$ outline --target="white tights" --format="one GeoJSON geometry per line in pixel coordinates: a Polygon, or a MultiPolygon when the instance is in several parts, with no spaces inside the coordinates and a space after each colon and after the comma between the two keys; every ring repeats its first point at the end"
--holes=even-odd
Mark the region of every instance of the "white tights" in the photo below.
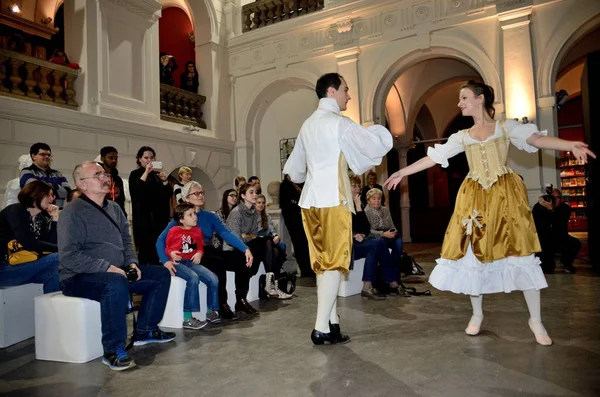
{"type": "MultiPolygon", "coordinates": [[[[545,333],[545,330],[542,324],[541,317],[541,308],[540,291],[535,289],[522,291],[529,311],[532,328],[533,327],[537,333],[545,333]]],[[[483,295],[479,295],[477,296],[470,296],[470,298],[473,310],[473,316],[470,322],[477,326],[477,320],[480,324],[483,318],[482,303],[483,299],[483,295]]]]}
{"type": "Polygon", "coordinates": [[[317,282],[318,302],[316,322],[314,328],[318,331],[325,333],[330,333],[329,322],[335,324],[339,323],[337,312],[337,296],[339,287],[341,280],[341,273],[335,270],[322,272],[324,273],[317,276],[317,282]]]}

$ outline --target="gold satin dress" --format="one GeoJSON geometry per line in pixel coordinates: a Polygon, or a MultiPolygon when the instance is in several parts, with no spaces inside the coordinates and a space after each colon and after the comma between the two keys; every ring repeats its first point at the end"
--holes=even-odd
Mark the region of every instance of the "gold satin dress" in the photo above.
{"type": "MultiPolygon", "coordinates": [[[[440,258],[430,277],[430,283],[438,289],[476,296],[480,294],[544,288],[547,284],[535,253],[541,250],[527,196],[526,188],[521,178],[506,165],[511,138],[502,124],[497,124],[496,134],[483,142],[472,139],[467,131],[460,131],[451,144],[457,145],[459,141],[466,155],[470,170],[459,190],[454,211],[446,231],[440,258]]],[[[525,140],[530,128],[525,133],[521,127],[512,125],[521,136],[514,138],[525,140]]]]}

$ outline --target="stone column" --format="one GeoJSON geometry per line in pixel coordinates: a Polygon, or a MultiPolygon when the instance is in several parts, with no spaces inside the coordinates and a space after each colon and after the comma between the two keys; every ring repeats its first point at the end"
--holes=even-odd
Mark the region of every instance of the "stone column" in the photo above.
{"type": "Polygon", "coordinates": [[[354,47],[334,52],[334,56],[337,58],[338,73],[344,77],[349,88],[349,94],[351,98],[347,105],[347,110],[342,113],[357,123],[361,124],[360,103],[360,93],[358,67],[358,56],[360,52],[359,47],[354,47]]]}
{"type": "MultiPolygon", "coordinates": [[[[518,118],[521,123],[524,116],[531,122],[536,122],[535,89],[532,48],[530,26],[530,20],[532,9],[531,0],[525,0],[518,4],[519,8],[506,8],[503,4],[499,9],[498,16],[502,30],[505,111],[507,119],[518,118]]],[[[522,151],[511,149],[508,163],[513,170],[522,176],[527,187],[530,200],[539,196],[541,181],[538,166],[540,161],[538,156],[522,151]]]]}
{"type": "MultiPolygon", "coordinates": [[[[546,130],[549,137],[550,136],[558,137],[558,135],[555,106],[555,96],[550,96],[548,97],[538,98],[537,102],[538,104],[537,112],[538,118],[537,123],[540,130],[546,130]]],[[[559,152],[553,151],[540,151],[540,175],[541,185],[544,186],[551,184],[560,189],[560,184],[559,171],[557,167],[557,159],[559,155],[559,152]]],[[[532,202],[530,198],[530,203],[535,203],[535,201],[532,202]]]]}
{"type": "MultiPolygon", "coordinates": [[[[410,231],[410,204],[409,191],[408,178],[403,178],[400,184],[400,189],[401,195],[400,202],[402,229],[402,237],[404,242],[412,242],[410,231]]],[[[402,169],[408,166],[407,161],[407,153],[410,148],[410,138],[404,135],[400,137],[401,146],[396,148],[399,154],[399,169],[402,169]]]]}

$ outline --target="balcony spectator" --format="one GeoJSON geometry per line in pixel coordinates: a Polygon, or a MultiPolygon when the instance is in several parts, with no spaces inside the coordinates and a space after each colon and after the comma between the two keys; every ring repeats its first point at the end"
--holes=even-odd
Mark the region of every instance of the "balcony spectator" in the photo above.
{"type": "Polygon", "coordinates": [[[184,199],[181,194],[183,186],[192,180],[192,169],[187,166],[183,166],[179,168],[178,174],[179,178],[179,182],[175,183],[173,187],[173,193],[178,204],[184,203],[184,199]]]}
{"type": "Polygon", "coordinates": [[[117,149],[111,146],[107,146],[102,148],[100,152],[101,160],[101,164],[104,169],[110,176],[110,190],[106,197],[108,199],[117,203],[127,218],[127,214],[125,208],[125,200],[126,200],[123,180],[120,176],[117,168],[118,162],[118,153],[117,149]]]}
{"type": "Polygon", "coordinates": [[[54,194],[56,198],[55,204],[61,209],[64,205],[66,199],[71,188],[70,184],[60,171],[55,170],[50,167],[52,160],[51,147],[45,143],[35,143],[30,148],[30,154],[33,164],[23,169],[20,174],[20,187],[22,188],[28,183],[34,180],[40,180],[48,183],[52,186],[54,194]]]}
{"type": "Polygon", "coordinates": [[[178,68],[177,62],[173,56],[169,55],[165,52],[160,52],[160,66],[159,64],[160,69],[159,74],[160,72],[160,83],[163,84],[174,86],[173,72],[178,68]]]}
{"type": "Polygon", "coordinates": [[[191,92],[198,95],[199,82],[199,78],[197,70],[194,62],[188,61],[186,64],[186,70],[181,74],[180,79],[180,88],[187,91],[191,92]]]}
{"type": "Polygon", "coordinates": [[[138,258],[141,264],[159,264],[159,259],[156,250],[156,240],[169,222],[170,218],[170,202],[173,191],[167,181],[167,174],[161,169],[154,169],[156,152],[150,147],[144,146],[139,149],[136,156],[137,168],[130,173],[129,184],[132,199],[133,225],[133,235],[138,254],[138,258]]]}
{"type": "Polygon", "coordinates": [[[0,211],[0,287],[16,286],[31,283],[43,283],[44,293],[59,291],[58,276],[57,231],[57,222],[59,215],[59,210],[57,206],[52,204],[54,197],[52,186],[45,182],[37,180],[33,180],[18,193],[18,203],[12,204],[0,211]],[[30,262],[11,265],[9,261],[8,243],[14,240],[26,250],[39,253],[38,259],[30,262]],[[51,254],[43,255],[44,251],[51,254]]]}

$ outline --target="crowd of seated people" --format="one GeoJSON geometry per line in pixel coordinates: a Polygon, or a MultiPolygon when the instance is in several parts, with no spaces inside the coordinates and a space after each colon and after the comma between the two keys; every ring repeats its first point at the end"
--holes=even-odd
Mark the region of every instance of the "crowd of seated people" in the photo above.
{"type": "MultiPolygon", "coordinates": [[[[247,301],[250,281],[262,261],[266,274],[265,294],[271,298],[288,300],[293,297],[279,288],[278,279],[287,256],[286,249],[266,208],[266,197],[261,194],[260,180],[257,176],[236,178],[233,188],[224,190],[220,208],[215,212],[205,209],[205,191],[201,184],[193,180],[193,169],[185,165],[178,169],[179,183],[173,185],[152,147],[142,146],[136,154],[137,168],[131,172],[127,182],[131,188],[132,235],[126,212],[124,182],[118,171],[118,150],[113,146],[102,147],[98,161],[86,161],[74,167],[72,186],[60,172],[51,168],[52,154],[50,145],[37,143],[30,147],[30,165],[23,164],[19,180],[20,188],[16,202],[6,206],[0,213],[0,288],[41,282],[45,293],[61,291],[64,295],[95,300],[101,304],[103,363],[117,371],[128,369],[136,365],[126,348],[127,338],[126,312],[131,308],[131,293],[142,295],[138,321],[131,337],[131,346],[171,342],[176,335],[159,329],[158,325],[163,315],[172,277],[179,277],[186,282],[183,308],[183,328],[200,329],[209,324],[258,316],[260,312],[247,301]],[[192,313],[200,311],[199,282],[207,285],[207,305],[206,322],[195,318],[192,313]],[[235,273],[235,308],[228,306],[226,271],[235,273]]],[[[383,299],[373,285],[380,274],[390,295],[406,295],[400,286],[396,257],[402,246],[401,240],[388,224],[389,211],[379,205],[382,192],[375,187],[367,193],[368,207],[362,205],[360,177],[352,177],[357,212],[354,230],[355,258],[366,258],[363,295],[371,299],[383,299]]],[[[290,230],[294,254],[304,276],[313,277],[298,205],[302,187],[284,178],[281,189],[283,220],[290,230]]]]}

